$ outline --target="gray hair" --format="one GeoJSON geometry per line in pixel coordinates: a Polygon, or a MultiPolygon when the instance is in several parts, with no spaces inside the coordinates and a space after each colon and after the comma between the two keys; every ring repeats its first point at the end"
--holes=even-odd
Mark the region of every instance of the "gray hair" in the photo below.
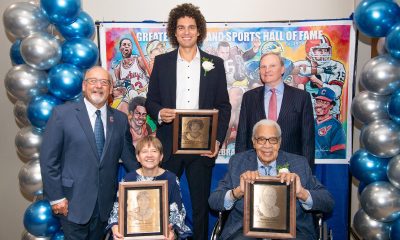
{"type": "Polygon", "coordinates": [[[276,137],[281,137],[281,129],[278,123],[275,121],[268,119],[262,119],[254,125],[252,132],[252,137],[254,140],[256,132],[258,128],[259,127],[263,126],[267,126],[274,127],[279,135],[276,137]]]}

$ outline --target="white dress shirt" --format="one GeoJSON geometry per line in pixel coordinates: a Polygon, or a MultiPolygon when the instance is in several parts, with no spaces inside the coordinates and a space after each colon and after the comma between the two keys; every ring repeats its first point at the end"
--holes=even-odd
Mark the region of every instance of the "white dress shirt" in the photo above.
{"type": "Polygon", "coordinates": [[[199,109],[199,102],[200,80],[200,70],[201,65],[199,49],[197,47],[197,51],[195,57],[189,62],[183,59],[180,54],[178,49],[177,62],[177,77],[176,100],[176,109],[199,109]]]}

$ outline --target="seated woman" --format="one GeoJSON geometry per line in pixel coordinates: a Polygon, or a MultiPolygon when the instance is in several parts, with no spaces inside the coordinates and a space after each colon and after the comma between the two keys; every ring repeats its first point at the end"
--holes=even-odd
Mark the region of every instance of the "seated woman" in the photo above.
{"type": "MultiPolygon", "coordinates": [[[[168,239],[175,239],[176,236],[179,239],[185,239],[193,234],[190,229],[185,223],[186,211],[182,202],[179,181],[175,174],[166,170],[161,168],[160,164],[163,157],[163,151],[161,142],[155,136],[146,136],[139,140],[136,146],[136,157],[142,167],[133,172],[127,173],[123,181],[145,181],[168,180],[169,219],[170,225],[174,231],[170,231],[168,235],[168,239]]],[[[109,224],[107,228],[111,227],[114,238],[118,240],[123,239],[123,237],[118,228],[118,201],[116,201],[108,221],[109,224]]]]}

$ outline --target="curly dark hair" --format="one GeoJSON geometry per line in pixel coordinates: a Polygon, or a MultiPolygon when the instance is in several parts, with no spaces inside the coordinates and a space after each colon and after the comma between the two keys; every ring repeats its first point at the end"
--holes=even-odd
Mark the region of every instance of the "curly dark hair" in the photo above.
{"type": "Polygon", "coordinates": [[[207,30],[206,29],[206,21],[204,17],[200,11],[198,7],[190,3],[183,3],[185,4],[178,5],[170,11],[168,20],[167,31],[167,35],[172,46],[178,48],[179,44],[175,35],[177,27],[177,23],[178,19],[185,17],[189,17],[194,19],[196,23],[197,28],[199,35],[197,39],[197,45],[201,45],[206,37],[207,30]]]}
{"type": "Polygon", "coordinates": [[[130,100],[130,102],[128,104],[128,111],[133,113],[135,109],[136,109],[138,105],[139,106],[145,107],[146,98],[145,98],[141,96],[137,96],[130,100]]]}

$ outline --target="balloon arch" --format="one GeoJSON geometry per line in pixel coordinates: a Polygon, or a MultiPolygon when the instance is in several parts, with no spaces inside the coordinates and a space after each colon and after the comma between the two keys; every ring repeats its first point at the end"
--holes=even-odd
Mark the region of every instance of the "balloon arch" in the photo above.
{"type": "MultiPolygon", "coordinates": [[[[42,189],[39,161],[41,134],[54,107],[66,101],[76,101],[80,97],[84,71],[97,63],[99,52],[92,40],[95,30],[93,19],[81,9],[81,0],[41,0],[39,5],[33,2],[18,2],[10,5],[3,13],[5,32],[15,40],[10,48],[10,55],[13,65],[5,77],[5,87],[14,104],[14,113],[16,122],[21,129],[15,137],[15,143],[19,157],[25,162],[18,175],[21,191],[35,200],[26,210],[23,221],[26,230],[21,239],[64,239],[58,220],[52,214],[49,202],[41,199],[42,189]]],[[[360,138],[363,148],[354,153],[350,160],[351,173],[361,182],[359,187],[361,208],[354,216],[353,226],[359,236],[366,239],[400,239],[400,20],[400,8],[394,0],[362,0],[354,12],[354,21],[359,31],[369,37],[379,38],[377,49],[380,55],[369,60],[362,69],[360,84],[365,90],[356,95],[352,104],[352,115],[364,125],[360,138]]]]}
{"type": "Polygon", "coordinates": [[[7,73],[5,77],[5,87],[10,98],[14,104],[14,112],[16,123],[21,129],[15,137],[15,142],[17,153],[21,160],[25,162],[18,175],[20,187],[23,194],[34,201],[25,211],[23,222],[26,230],[22,235],[22,239],[65,239],[57,217],[53,216],[50,204],[47,200],[42,200],[43,189],[39,161],[39,151],[42,140],[42,133],[54,107],[67,101],[75,101],[80,98],[81,88],[85,70],[97,64],[99,53],[97,46],[93,41],[95,26],[93,19],[81,9],[81,0],[42,0],[40,1],[18,2],[10,5],[3,11],[3,20],[6,33],[14,40],[10,50],[10,56],[13,66],[7,73]]]}

